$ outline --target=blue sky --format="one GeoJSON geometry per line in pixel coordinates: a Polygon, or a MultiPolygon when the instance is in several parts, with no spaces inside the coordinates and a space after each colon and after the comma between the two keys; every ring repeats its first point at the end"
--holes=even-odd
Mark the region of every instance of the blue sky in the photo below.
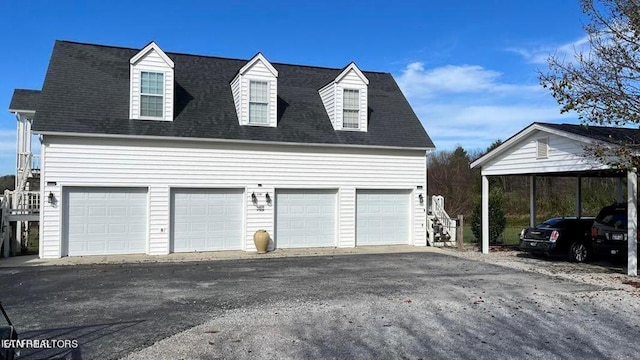
{"type": "Polygon", "coordinates": [[[556,103],[548,91],[539,86],[536,70],[546,68],[545,59],[549,53],[571,56],[574,47],[584,43],[582,27],[584,20],[578,0],[514,1],[510,0],[408,1],[226,1],[98,1],[2,0],[0,4],[0,50],[0,107],[6,110],[0,112],[0,174],[14,174],[15,154],[15,117],[7,111],[14,88],[41,89],[54,40],[58,39],[139,48],[154,40],[166,51],[248,59],[260,50],[270,61],[341,68],[354,60],[362,70],[392,72],[438,149],[451,149],[459,144],[468,149],[483,149],[496,139],[505,139],[532,122],[577,122],[571,115],[560,115],[556,103]]]}

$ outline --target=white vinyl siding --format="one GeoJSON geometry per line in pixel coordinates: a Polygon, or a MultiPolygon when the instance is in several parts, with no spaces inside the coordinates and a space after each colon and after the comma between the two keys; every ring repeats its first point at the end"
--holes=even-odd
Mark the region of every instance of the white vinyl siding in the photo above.
{"type": "Polygon", "coordinates": [[[243,200],[243,191],[231,189],[174,189],[172,193],[172,222],[171,227],[173,231],[173,252],[213,251],[222,250],[242,250],[243,200]]]}
{"type": "Polygon", "coordinates": [[[268,124],[269,121],[268,116],[269,101],[268,90],[269,83],[262,81],[250,81],[249,88],[249,124],[268,124]]]}
{"type": "Polygon", "coordinates": [[[234,104],[236,109],[236,111],[237,116],[240,120],[242,108],[241,103],[241,80],[240,76],[236,76],[232,81],[230,85],[231,85],[232,95],[234,100],[234,104]]]}
{"type": "Polygon", "coordinates": [[[152,72],[142,71],[141,77],[140,101],[141,105],[140,112],[141,116],[156,117],[163,117],[164,97],[164,74],[152,72]]]}
{"type": "MultiPolygon", "coordinates": [[[[254,251],[253,234],[257,229],[266,229],[274,238],[275,210],[275,189],[339,189],[337,228],[338,247],[355,247],[355,188],[394,189],[416,190],[416,186],[425,186],[425,152],[418,150],[402,150],[283,145],[275,145],[167,140],[116,139],[45,136],[46,153],[42,166],[43,197],[51,192],[60,200],[60,186],[121,186],[149,188],[149,254],[165,254],[170,252],[170,189],[183,188],[245,188],[243,217],[245,225],[243,232],[242,250],[254,251]],[[258,201],[257,205],[252,204],[250,197],[255,191],[258,201]],[[267,192],[274,201],[270,206],[266,201],[267,192]]],[[[45,203],[42,210],[41,243],[44,257],[60,257],[60,243],[61,207],[45,203]]],[[[423,220],[414,222],[416,230],[426,225],[423,220]]],[[[423,232],[420,238],[414,238],[412,243],[425,243],[423,232]]]]}
{"type": "Polygon", "coordinates": [[[324,87],[319,90],[319,94],[323,103],[328,116],[334,128],[337,128],[336,121],[336,117],[335,110],[336,102],[335,95],[336,87],[334,83],[332,83],[324,87]]]}
{"type": "Polygon", "coordinates": [[[339,247],[355,247],[355,223],[356,191],[355,187],[341,187],[339,193],[339,207],[338,224],[339,228],[338,233],[339,237],[338,242],[339,247]]]}
{"type": "Polygon", "coordinates": [[[276,210],[275,216],[276,220],[275,230],[276,234],[275,238],[276,248],[326,247],[336,246],[336,238],[335,234],[336,226],[336,190],[309,190],[305,189],[287,190],[277,189],[275,202],[276,210]]]}
{"type": "Polygon", "coordinates": [[[406,244],[410,244],[410,215],[411,211],[410,204],[410,196],[409,192],[400,190],[358,190],[356,197],[356,226],[357,246],[368,245],[385,245],[406,244]]]}
{"type": "Polygon", "coordinates": [[[351,89],[343,89],[343,128],[348,129],[358,129],[360,121],[359,119],[360,99],[359,91],[351,89]]]}
{"type": "Polygon", "coordinates": [[[482,166],[482,175],[532,174],[547,173],[562,171],[573,171],[605,169],[606,166],[585,155],[585,149],[586,143],[566,137],[539,131],[535,131],[512,146],[510,150],[495,157],[482,166]],[[546,139],[547,153],[547,158],[539,158],[541,150],[537,141],[542,138],[546,139]]]}
{"type": "Polygon", "coordinates": [[[70,256],[89,255],[121,254],[146,253],[148,220],[147,215],[147,188],[101,188],[71,187],[65,189],[63,198],[64,212],[65,253],[70,256]]]}

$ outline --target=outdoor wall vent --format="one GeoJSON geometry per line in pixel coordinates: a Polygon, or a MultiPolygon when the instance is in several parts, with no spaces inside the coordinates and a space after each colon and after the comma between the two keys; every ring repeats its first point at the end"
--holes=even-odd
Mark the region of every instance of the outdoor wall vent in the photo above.
{"type": "Polygon", "coordinates": [[[548,143],[548,138],[539,138],[541,139],[537,139],[537,159],[547,159],[549,150],[548,143]]]}

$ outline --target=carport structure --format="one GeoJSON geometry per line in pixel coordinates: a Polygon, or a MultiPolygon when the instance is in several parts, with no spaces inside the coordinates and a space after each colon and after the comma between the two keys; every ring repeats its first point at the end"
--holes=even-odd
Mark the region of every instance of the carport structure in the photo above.
{"type": "Polygon", "coordinates": [[[634,129],[563,124],[533,123],[510,138],[493,150],[471,163],[471,168],[480,168],[482,177],[482,252],[486,254],[489,250],[489,176],[500,176],[517,175],[530,177],[530,225],[535,227],[536,215],[536,176],[563,176],[576,178],[576,216],[581,216],[581,178],[586,177],[618,177],[617,203],[625,201],[628,205],[628,246],[627,275],[637,276],[637,174],[636,169],[616,169],[588,154],[585,148],[596,145],[614,147],[620,141],[638,144],[640,137],[640,130],[634,129]],[[622,179],[627,176],[627,195],[625,200],[622,188],[622,179]]]}

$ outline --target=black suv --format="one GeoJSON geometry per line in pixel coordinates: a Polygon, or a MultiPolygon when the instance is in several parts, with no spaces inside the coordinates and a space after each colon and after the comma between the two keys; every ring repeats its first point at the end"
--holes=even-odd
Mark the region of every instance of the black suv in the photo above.
{"type": "Polygon", "coordinates": [[[592,244],[593,249],[596,255],[606,257],[610,256],[619,258],[626,257],[628,248],[627,239],[627,203],[617,203],[612,205],[602,208],[595,220],[592,226],[591,232],[592,244]]]}

